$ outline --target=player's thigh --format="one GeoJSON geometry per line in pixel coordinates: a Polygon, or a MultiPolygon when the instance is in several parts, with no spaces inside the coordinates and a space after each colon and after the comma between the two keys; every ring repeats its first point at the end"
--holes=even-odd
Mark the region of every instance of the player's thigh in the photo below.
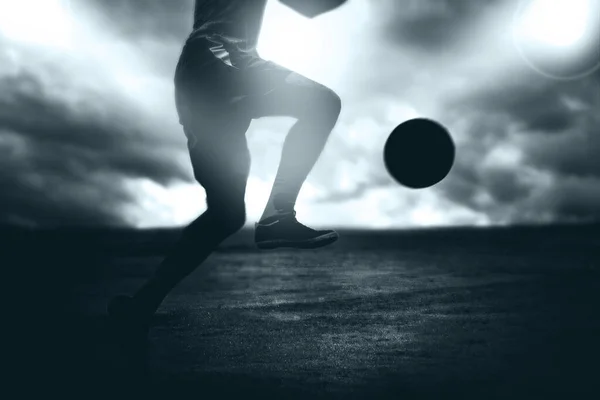
{"type": "Polygon", "coordinates": [[[192,119],[198,114],[207,115],[220,114],[225,110],[233,112],[235,108],[233,100],[239,94],[242,87],[243,77],[239,70],[223,62],[212,53],[206,40],[197,39],[190,41],[185,45],[176,68],[174,81],[175,85],[175,96],[177,111],[182,125],[189,125],[193,123],[192,119]]]}
{"type": "Polygon", "coordinates": [[[188,148],[195,178],[205,189],[208,206],[214,208],[232,207],[239,208],[243,206],[245,191],[251,163],[251,159],[245,134],[252,120],[238,116],[225,114],[218,117],[214,116],[203,119],[199,118],[193,125],[184,126],[184,130],[188,139],[188,148]]]}
{"type": "Polygon", "coordinates": [[[252,118],[256,118],[272,116],[285,116],[298,117],[311,116],[317,113],[321,113],[337,117],[341,107],[341,101],[338,95],[331,89],[300,74],[271,62],[266,62],[262,66],[250,71],[247,75],[248,85],[252,85],[251,94],[243,99],[252,118]]]}

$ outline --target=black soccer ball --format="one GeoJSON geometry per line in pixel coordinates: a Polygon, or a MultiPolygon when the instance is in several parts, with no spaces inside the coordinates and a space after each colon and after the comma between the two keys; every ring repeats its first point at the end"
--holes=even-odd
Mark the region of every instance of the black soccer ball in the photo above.
{"type": "Polygon", "coordinates": [[[397,126],[388,137],[384,147],[384,162],[389,173],[398,183],[409,188],[416,189],[426,188],[435,185],[446,177],[453,166],[455,155],[455,146],[451,136],[447,129],[437,122],[424,118],[416,118],[404,122],[397,126]]]}
{"type": "Polygon", "coordinates": [[[280,0],[280,2],[286,5],[294,10],[299,13],[309,18],[313,18],[319,15],[332,10],[344,4],[348,0],[280,0]]]}

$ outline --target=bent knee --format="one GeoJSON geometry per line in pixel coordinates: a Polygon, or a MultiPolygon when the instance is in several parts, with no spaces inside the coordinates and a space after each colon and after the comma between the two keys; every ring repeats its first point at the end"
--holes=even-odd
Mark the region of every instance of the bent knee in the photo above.
{"type": "Polygon", "coordinates": [[[330,130],[336,123],[340,114],[342,105],[340,96],[332,90],[322,85],[316,85],[309,96],[305,101],[304,107],[302,109],[304,114],[303,116],[319,126],[325,126],[330,130]]]}
{"type": "Polygon", "coordinates": [[[241,229],[246,223],[246,213],[244,203],[232,207],[226,206],[209,207],[209,212],[210,212],[216,225],[221,229],[229,233],[235,232],[241,229]]]}
{"type": "Polygon", "coordinates": [[[340,114],[342,107],[342,101],[340,96],[334,91],[330,89],[329,90],[329,95],[328,93],[329,99],[327,100],[328,102],[328,106],[330,109],[332,113],[336,115],[336,118],[340,114]]]}
{"type": "Polygon", "coordinates": [[[320,112],[324,113],[328,116],[337,119],[341,111],[342,106],[342,102],[340,96],[336,92],[329,88],[321,85],[319,85],[318,89],[316,89],[314,94],[313,101],[314,101],[313,106],[320,112]]]}
{"type": "Polygon", "coordinates": [[[302,108],[310,112],[321,111],[325,111],[330,115],[336,116],[340,113],[342,105],[341,98],[336,92],[324,85],[296,73],[292,73],[287,77],[286,81],[293,92],[288,94],[304,105],[302,108]]]}

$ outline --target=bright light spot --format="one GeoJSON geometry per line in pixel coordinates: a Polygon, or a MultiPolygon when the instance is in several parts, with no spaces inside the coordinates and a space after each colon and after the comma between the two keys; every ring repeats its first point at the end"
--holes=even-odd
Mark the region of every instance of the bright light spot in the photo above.
{"type": "MultiPolygon", "coordinates": [[[[179,226],[186,225],[206,210],[205,193],[201,186],[197,184],[182,183],[166,187],[160,185],[150,179],[134,179],[125,182],[130,192],[135,194],[135,203],[126,206],[124,211],[134,226],[141,228],[157,227],[178,225],[179,226]]],[[[247,226],[253,226],[254,222],[259,220],[267,203],[273,181],[267,181],[251,176],[248,180],[245,199],[247,215],[247,226]]],[[[296,205],[296,210],[300,213],[309,213],[311,209],[310,200],[318,196],[319,190],[308,182],[304,184],[296,205]]]]}
{"type": "Polygon", "coordinates": [[[269,1],[265,11],[258,47],[261,57],[278,63],[282,65],[300,72],[310,69],[318,59],[318,55],[322,50],[323,43],[317,30],[314,26],[314,20],[308,19],[304,17],[277,1],[269,1]]]}
{"type": "Polygon", "coordinates": [[[307,18],[297,13],[277,0],[269,0],[265,11],[257,49],[262,58],[273,61],[319,82],[325,83],[332,87],[343,81],[346,73],[354,68],[349,61],[351,54],[357,51],[357,44],[365,37],[364,26],[369,22],[370,6],[367,1],[350,1],[337,9],[312,19],[307,18]]]}
{"type": "Polygon", "coordinates": [[[351,139],[344,137],[345,142],[359,145],[366,152],[378,151],[382,145],[381,141],[385,139],[386,132],[382,130],[381,125],[374,118],[365,117],[361,118],[358,118],[352,121],[344,130],[352,133],[351,139]]]}
{"type": "Polygon", "coordinates": [[[348,191],[352,190],[355,186],[355,182],[349,171],[352,167],[348,168],[344,168],[340,173],[341,176],[340,176],[338,184],[338,189],[339,189],[343,191],[348,191]]]}
{"type": "Polygon", "coordinates": [[[415,209],[410,212],[410,222],[416,226],[430,226],[443,225],[447,223],[446,213],[432,207],[425,206],[423,207],[419,207],[415,209]]]}
{"type": "Polygon", "coordinates": [[[198,184],[179,184],[168,187],[164,187],[149,179],[135,179],[125,183],[132,193],[136,194],[136,202],[124,210],[134,225],[140,228],[156,227],[178,225],[185,225],[198,216],[205,208],[205,197],[203,189],[198,184]]]}
{"type": "Polygon", "coordinates": [[[600,67],[600,0],[522,0],[517,10],[513,33],[516,46],[527,63],[537,71],[549,77],[560,79],[572,79],[587,75],[600,67]]]}
{"type": "Polygon", "coordinates": [[[270,195],[273,180],[267,181],[260,179],[250,175],[247,183],[245,199],[247,216],[247,223],[248,225],[252,224],[252,221],[256,221],[261,217],[270,195]]]}
{"type": "Polygon", "coordinates": [[[299,200],[310,200],[315,199],[319,196],[320,190],[312,184],[309,182],[305,182],[302,187],[301,191],[299,195],[299,200]]]}
{"type": "Polygon", "coordinates": [[[69,0],[0,0],[0,33],[11,40],[60,47],[65,47],[71,45],[72,35],[72,21],[69,10],[69,0]]]}
{"type": "Polygon", "coordinates": [[[535,0],[524,12],[521,23],[522,24],[521,31],[528,39],[538,41],[542,43],[557,46],[571,46],[584,39],[586,32],[586,26],[585,22],[590,11],[590,0],[535,0]]]}

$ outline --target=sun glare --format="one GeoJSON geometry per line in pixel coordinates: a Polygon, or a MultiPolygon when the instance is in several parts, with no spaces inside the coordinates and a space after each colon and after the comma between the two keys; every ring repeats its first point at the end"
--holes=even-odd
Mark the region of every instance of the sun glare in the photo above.
{"type": "Polygon", "coordinates": [[[539,72],[550,77],[570,79],[587,75],[600,66],[600,0],[522,0],[517,11],[513,33],[516,45],[527,63],[539,72]]]}
{"type": "Polygon", "coordinates": [[[13,41],[32,43],[50,46],[62,47],[70,45],[71,37],[72,20],[70,14],[69,0],[0,0],[0,34],[13,41]]]}
{"type": "Polygon", "coordinates": [[[265,12],[258,45],[258,51],[262,58],[270,60],[320,82],[332,86],[343,81],[346,75],[353,67],[349,65],[351,56],[364,36],[365,24],[369,22],[370,7],[367,1],[351,1],[335,10],[312,19],[307,18],[294,11],[277,0],[269,0],[265,12]]]}
{"type": "Polygon", "coordinates": [[[543,44],[562,47],[575,45],[585,38],[587,29],[586,22],[590,8],[590,0],[536,0],[529,5],[524,12],[522,18],[522,32],[528,39],[537,41],[543,44]]]}
{"type": "Polygon", "coordinates": [[[302,72],[310,69],[320,50],[321,41],[319,40],[317,30],[312,26],[314,21],[306,18],[298,14],[284,5],[276,1],[269,1],[265,12],[257,50],[263,58],[276,62],[286,67],[302,72]]]}

